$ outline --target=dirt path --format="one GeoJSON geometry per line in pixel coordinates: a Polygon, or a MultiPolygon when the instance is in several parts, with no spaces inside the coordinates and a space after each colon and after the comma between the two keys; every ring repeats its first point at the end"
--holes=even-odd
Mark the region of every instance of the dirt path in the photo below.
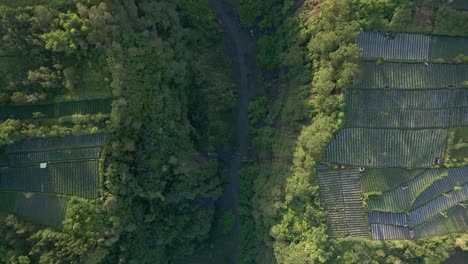
{"type": "Polygon", "coordinates": [[[230,183],[224,189],[222,197],[216,203],[223,208],[231,209],[235,216],[235,224],[233,232],[233,242],[232,263],[237,263],[240,219],[238,210],[239,184],[239,171],[241,167],[241,162],[242,156],[246,154],[248,143],[249,126],[248,115],[248,104],[250,99],[255,92],[255,78],[256,74],[255,55],[255,49],[254,40],[249,31],[241,28],[238,17],[234,13],[227,0],[211,0],[211,3],[215,10],[220,24],[224,32],[225,51],[231,60],[233,69],[232,68],[233,78],[236,83],[238,91],[238,99],[237,120],[235,126],[235,137],[236,147],[230,157],[229,168],[230,183]]]}

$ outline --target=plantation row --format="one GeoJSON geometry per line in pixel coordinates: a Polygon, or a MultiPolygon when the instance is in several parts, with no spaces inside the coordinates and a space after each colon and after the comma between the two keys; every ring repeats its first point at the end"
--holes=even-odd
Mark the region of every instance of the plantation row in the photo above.
{"type": "Polygon", "coordinates": [[[56,150],[41,152],[28,152],[12,153],[8,155],[8,166],[14,166],[28,164],[32,163],[51,162],[63,161],[72,160],[99,159],[101,151],[101,147],[95,147],[91,148],[71,149],[56,150]]]}
{"type": "Polygon", "coordinates": [[[34,152],[54,150],[64,149],[81,148],[87,148],[99,146],[103,146],[106,141],[106,134],[102,133],[97,134],[89,134],[77,136],[52,137],[50,138],[39,138],[24,140],[15,143],[6,147],[5,152],[8,154],[20,152],[34,152]]]}
{"type": "Polygon", "coordinates": [[[413,109],[417,110],[436,109],[463,108],[468,107],[468,89],[441,89],[437,90],[368,90],[364,91],[358,90],[348,90],[346,93],[346,111],[355,110],[364,110],[368,111],[373,110],[392,110],[413,109]]]}
{"type": "Polygon", "coordinates": [[[447,128],[457,126],[468,126],[468,107],[463,108],[453,108],[439,109],[417,110],[406,109],[398,110],[349,110],[345,118],[345,123],[346,127],[388,128],[414,129],[419,128],[447,128]]]}
{"type": "Polygon", "coordinates": [[[380,64],[373,62],[362,62],[361,78],[352,84],[354,88],[365,89],[436,89],[453,87],[454,88],[463,87],[467,85],[468,77],[468,64],[430,64],[426,65],[423,63],[397,63],[391,62],[380,64]]]}
{"type": "Polygon", "coordinates": [[[427,170],[423,169],[414,169],[410,170],[402,168],[366,168],[364,172],[361,172],[361,183],[362,189],[364,193],[375,192],[384,192],[389,191],[414,178],[422,174],[427,170]]]}
{"type": "Polygon", "coordinates": [[[33,113],[39,112],[50,118],[55,118],[77,114],[87,114],[110,113],[112,100],[110,99],[93,99],[90,100],[63,102],[54,104],[22,105],[0,105],[0,120],[9,118],[22,119],[30,119],[33,117],[33,113]]]}
{"type": "Polygon", "coordinates": [[[0,211],[12,213],[34,223],[44,225],[60,228],[65,217],[66,210],[66,206],[68,198],[64,197],[41,194],[23,193],[0,192],[0,211]]]}
{"type": "Polygon", "coordinates": [[[448,132],[446,129],[414,130],[382,129],[354,128],[346,128],[338,131],[327,147],[324,157],[324,161],[332,163],[355,165],[356,166],[381,167],[406,167],[415,168],[430,167],[434,165],[437,158],[443,157],[445,149],[445,144],[448,132]]]}
{"type": "Polygon", "coordinates": [[[439,215],[427,222],[413,229],[414,237],[419,238],[444,235],[452,233],[464,232],[468,232],[468,208],[461,206],[455,206],[447,211],[445,215],[439,215]]]}
{"type": "Polygon", "coordinates": [[[97,198],[99,185],[98,181],[99,177],[98,160],[57,163],[49,163],[46,168],[41,169],[38,164],[20,167],[15,167],[4,169],[0,174],[0,190],[6,190],[38,192],[61,194],[84,197],[87,198],[97,198]]]}
{"type": "Polygon", "coordinates": [[[407,227],[397,226],[382,224],[371,224],[372,239],[377,240],[405,240],[410,238],[410,232],[408,228],[407,227]]]}
{"type": "Polygon", "coordinates": [[[418,195],[435,181],[443,176],[447,172],[443,169],[429,169],[431,170],[426,170],[423,174],[396,188],[390,191],[386,192],[381,195],[377,196],[371,196],[368,202],[368,206],[370,210],[376,210],[388,212],[407,212],[418,195]]]}
{"type": "Polygon", "coordinates": [[[468,185],[461,186],[461,190],[456,190],[452,191],[433,200],[421,206],[414,209],[409,212],[409,223],[410,227],[414,227],[424,222],[437,215],[441,212],[445,211],[454,206],[467,200],[468,198],[468,185]]]}
{"type": "Polygon", "coordinates": [[[357,41],[358,47],[362,49],[361,57],[371,59],[382,58],[390,60],[405,60],[422,61],[442,59],[452,61],[460,54],[468,55],[468,38],[440,36],[433,36],[422,34],[398,33],[391,37],[388,37],[378,32],[367,31],[361,33],[358,37],[357,41]]]}
{"type": "Polygon", "coordinates": [[[452,190],[457,186],[462,186],[468,183],[468,166],[465,166],[457,168],[452,168],[448,169],[448,176],[440,179],[436,181],[430,186],[423,191],[417,198],[412,205],[411,209],[418,207],[428,202],[443,193],[446,193],[452,190]]]}
{"type": "Polygon", "coordinates": [[[359,237],[369,237],[369,232],[362,201],[362,196],[358,179],[358,173],[357,169],[345,170],[337,170],[329,169],[324,166],[318,166],[317,169],[320,188],[319,190],[322,203],[327,211],[327,220],[329,228],[329,235],[333,237],[358,236],[359,237]]]}
{"type": "Polygon", "coordinates": [[[407,218],[406,213],[392,213],[377,211],[370,211],[368,215],[368,219],[369,223],[374,224],[381,224],[397,226],[407,226],[407,218]]]}

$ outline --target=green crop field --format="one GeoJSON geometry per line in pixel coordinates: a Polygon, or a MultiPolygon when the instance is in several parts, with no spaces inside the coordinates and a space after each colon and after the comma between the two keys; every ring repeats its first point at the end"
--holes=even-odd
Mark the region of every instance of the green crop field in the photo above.
{"type": "Polygon", "coordinates": [[[409,170],[402,168],[370,168],[361,173],[361,181],[363,192],[367,193],[370,192],[385,192],[395,188],[408,181],[409,181],[425,172],[425,169],[419,169],[409,170]]]}
{"type": "Polygon", "coordinates": [[[1,192],[0,195],[1,200],[0,205],[0,211],[5,212],[13,213],[25,219],[34,223],[60,228],[64,219],[65,215],[67,199],[66,197],[55,196],[42,194],[22,193],[15,193],[1,192]]]}
{"type": "Polygon", "coordinates": [[[5,150],[6,154],[21,152],[34,152],[54,150],[62,149],[83,148],[101,146],[105,145],[106,135],[107,134],[101,133],[97,134],[90,134],[75,136],[54,137],[48,138],[38,138],[19,141],[7,146],[5,150]]]}
{"type": "Polygon", "coordinates": [[[453,166],[459,166],[464,164],[468,164],[468,127],[457,127],[451,129],[449,133],[447,152],[446,158],[448,165],[453,166]]]}
{"type": "Polygon", "coordinates": [[[435,89],[446,88],[451,86],[456,87],[462,87],[464,82],[468,80],[468,64],[428,64],[427,66],[423,63],[398,63],[392,62],[384,63],[380,65],[375,62],[362,62],[362,71],[360,80],[354,83],[354,88],[363,89],[435,89]]]}
{"type": "Polygon", "coordinates": [[[332,163],[345,164],[369,167],[408,167],[406,168],[430,167],[434,165],[437,158],[443,157],[447,135],[447,130],[442,129],[409,130],[389,129],[344,128],[338,131],[328,146],[324,157],[324,161],[332,163]]]}
{"type": "Polygon", "coordinates": [[[98,146],[93,148],[67,149],[62,150],[58,150],[39,152],[30,152],[12,153],[8,155],[8,166],[14,166],[23,165],[27,164],[45,162],[52,162],[72,160],[80,160],[99,159],[102,150],[98,146]]]}
{"type": "Polygon", "coordinates": [[[407,182],[400,185],[392,190],[382,193],[382,195],[374,196],[370,196],[368,203],[369,210],[375,210],[387,212],[406,212],[410,209],[411,205],[421,192],[428,187],[434,182],[447,174],[446,170],[440,169],[429,169],[420,175],[407,182]]]}
{"type": "MultiPolygon", "coordinates": [[[[365,32],[358,37],[358,45],[363,49],[361,77],[356,80],[352,89],[345,91],[345,110],[344,127],[335,133],[325,152],[323,159],[326,164],[336,165],[349,171],[360,170],[360,191],[365,194],[364,204],[369,212],[370,226],[373,239],[404,239],[419,238],[465,231],[467,226],[468,176],[468,122],[468,89],[464,89],[468,76],[468,64],[434,63],[423,63],[438,59],[453,62],[455,57],[468,52],[468,38],[463,38],[414,34],[397,34],[390,38],[376,32],[365,32]],[[392,60],[393,62],[369,61],[380,57],[392,60]]],[[[345,197],[341,183],[345,180],[339,170],[324,172],[319,166],[318,173],[321,195],[330,218],[339,220],[345,213],[334,210],[345,197]]],[[[329,221],[332,229],[345,230],[333,221],[329,221]]],[[[354,205],[355,210],[360,207],[359,202],[354,205]]],[[[330,235],[340,237],[339,233],[330,235]]]]}
{"type": "Polygon", "coordinates": [[[98,194],[99,180],[98,160],[89,160],[87,161],[64,162],[58,163],[49,163],[46,168],[41,169],[38,164],[19,167],[13,167],[5,169],[0,175],[0,189],[5,190],[40,192],[78,196],[89,198],[97,198],[98,194]]]}
{"type": "Polygon", "coordinates": [[[54,118],[78,114],[87,114],[110,113],[112,100],[110,99],[90,99],[92,100],[71,101],[58,103],[30,105],[0,105],[0,120],[9,118],[22,119],[32,119],[33,113],[37,112],[42,113],[45,117],[54,118]]]}

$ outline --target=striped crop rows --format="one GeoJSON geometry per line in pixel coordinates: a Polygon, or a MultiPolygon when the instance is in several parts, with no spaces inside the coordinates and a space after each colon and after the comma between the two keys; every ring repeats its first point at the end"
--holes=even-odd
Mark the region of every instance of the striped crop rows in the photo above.
{"type": "Polygon", "coordinates": [[[438,36],[422,34],[398,33],[393,36],[386,36],[381,33],[373,31],[361,32],[357,39],[357,46],[362,49],[362,58],[372,59],[383,58],[389,60],[399,60],[422,61],[441,59],[453,61],[459,54],[468,55],[468,39],[459,37],[438,36]]]}
{"type": "Polygon", "coordinates": [[[23,140],[8,146],[4,155],[6,162],[3,162],[4,167],[0,169],[0,211],[13,213],[35,223],[47,225],[60,228],[66,212],[67,196],[76,196],[93,199],[99,196],[99,159],[102,152],[102,148],[106,141],[106,134],[92,134],[90,135],[72,136],[48,138],[39,138],[28,140],[23,140]]]}
{"type": "Polygon", "coordinates": [[[94,160],[87,161],[52,163],[48,164],[46,168],[40,169],[38,164],[34,165],[7,168],[0,176],[0,190],[6,190],[24,191],[37,192],[52,193],[77,196],[88,198],[97,198],[98,182],[98,161],[94,160]]]}
{"type": "Polygon", "coordinates": [[[362,201],[362,195],[359,182],[357,169],[345,170],[339,170],[327,169],[325,166],[317,168],[319,184],[320,184],[320,195],[322,203],[327,210],[327,218],[329,226],[329,232],[331,236],[336,237],[354,236],[363,237],[369,237],[369,232],[362,201]]]}
{"type": "Polygon", "coordinates": [[[356,128],[346,128],[340,130],[335,134],[334,138],[327,147],[324,158],[327,162],[360,166],[379,167],[429,167],[435,164],[436,159],[443,156],[448,131],[444,129],[418,130],[378,129],[356,128]]]}
{"type": "Polygon", "coordinates": [[[13,213],[25,219],[37,224],[47,225],[58,228],[62,226],[62,222],[65,216],[66,206],[68,198],[64,197],[42,194],[22,193],[2,192],[0,195],[0,211],[5,212],[13,213]]]}
{"type": "Polygon", "coordinates": [[[99,159],[101,150],[98,146],[93,148],[69,149],[47,151],[41,152],[29,152],[12,153],[8,155],[8,165],[13,166],[33,163],[50,162],[72,160],[99,159]]]}
{"type": "Polygon", "coordinates": [[[371,224],[372,239],[377,240],[402,240],[409,239],[410,237],[409,229],[407,227],[397,226],[382,224],[371,224]]]}
{"type": "Polygon", "coordinates": [[[435,198],[441,194],[446,193],[453,190],[457,186],[462,186],[468,183],[468,166],[463,166],[465,167],[453,168],[448,169],[448,176],[440,179],[436,181],[429,187],[424,190],[417,198],[412,205],[412,209],[420,206],[426,203],[435,198]]]}
{"type": "Polygon", "coordinates": [[[384,192],[389,191],[414,178],[420,175],[425,172],[425,169],[417,169],[409,170],[401,168],[368,168],[363,172],[361,174],[361,181],[363,192],[384,192]]]}
{"type": "Polygon", "coordinates": [[[440,178],[442,173],[444,173],[444,169],[430,169],[425,172],[419,176],[402,185],[390,191],[384,193],[377,198],[369,199],[368,204],[370,210],[377,210],[389,212],[406,212],[410,207],[413,202],[422,190],[426,189],[429,186],[435,181],[440,178]]]}
{"type": "Polygon", "coordinates": [[[437,215],[441,212],[445,211],[459,203],[466,201],[468,198],[468,184],[461,187],[461,190],[457,191],[452,191],[433,200],[409,212],[409,218],[410,228],[418,225],[437,215]]]}
{"type": "Polygon", "coordinates": [[[398,110],[351,110],[347,112],[345,121],[347,127],[358,127],[381,128],[406,128],[410,129],[419,128],[446,128],[456,126],[468,126],[468,107],[464,108],[433,109],[425,110],[402,109],[398,110]]]}
{"type": "Polygon", "coordinates": [[[40,138],[24,140],[18,142],[12,145],[8,145],[6,148],[6,152],[7,154],[19,152],[33,152],[54,150],[61,149],[84,148],[99,146],[103,146],[105,143],[106,136],[103,132],[99,134],[89,134],[77,136],[70,136],[47,138],[40,138]]]}
{"type": "Polygon", "coordinates": [[[390,59],[399,60],[403,59],[412,60],[428,60],[429,48],[431,41],[431,36],[419,34],[410,34],[404,33],[396,34],[393,38],[387,37],[380,33],[368,31],[369,32],[362,32],[358,37],[357,41],[358,47],[363,50],[362,55],[363,58],[377,58],[382,57],[386,59],[390,59]]]}
{"type": "Polygon", "coordinates": [[[444,235],[452,233],[463,232],[468,232],[468,208],[461,206],[455,206],[446,212],[446,215],[439,215],[427,222],[421,225],[414,228],[413,232],[415,238],[422,238],[427,237],[444,235]]]}
{"type": "Polygon", "coordinates": [[[112,99],[93,99],[91,100],[75,101],[63,102],[54,104],[20,105],[0,105],[0,120],[9,118],[22,119],[31,119],[34,112],[39,112],[50,118],[53,117],[57,118],[58,117],[79,114],[87,114],[110,113],[112,99]]]}
{"type": "Polygon", "coordinates": [[[369,213],[369,223],[374,224],[382,224],[398,226],[406,226],[408,225],[406,213],[392,213],[377,211],[372,211],[370,212],[369,213]]]}
{"type": "Polygon", "coordinates": [[[354,88],[365,89],[436,89],[452,87],[456,88],[461,87],[463,82],[468,80],[468,64],[428,64],[427,66],[423,63],[396,63],[390,62],[379,65],[374,62],[362,62],[362,71],[360,80],[354,83],[354,88]]]}
{"type": "Polygon", "coordinates": [[[440,109],[457,108],[464,108],[468,107],[468,89],[441,89],[437,90],[375,90],[361,91],[351,90],[346,92],[346,110],[379,110],[383,109],[388,110],[415,109],[414,110],[440,109]]]}

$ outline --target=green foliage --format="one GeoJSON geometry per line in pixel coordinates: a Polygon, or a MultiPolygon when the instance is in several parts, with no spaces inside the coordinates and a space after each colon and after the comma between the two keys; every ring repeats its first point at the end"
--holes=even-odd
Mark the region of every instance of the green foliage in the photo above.
{"type": "Polygon", "coordinates": [[[468,128],[464,127],[457,127],[451,129],[449,133],[447,150],[445,160],[448,167],[460,166],[468,164],[468,128]]]}
{"type": "Polygon", "coordinates": [[[264,120],[268,112],[268,100],[265,96],[261,96],[250,102],[249,105],[248,110],[249,114],[249,118],[252,124],[255,125],[264,120]]]}
{"type": "Polygon", "coordinates": [[[435,22],[434,33],[437,34],[441,34],[453,36],[468,36],[468,29],[466,26],[468,22],[468,14],[465,12],[456,10],[452,8],[448,5],[444,5],[438,10],[435,22]]]}

